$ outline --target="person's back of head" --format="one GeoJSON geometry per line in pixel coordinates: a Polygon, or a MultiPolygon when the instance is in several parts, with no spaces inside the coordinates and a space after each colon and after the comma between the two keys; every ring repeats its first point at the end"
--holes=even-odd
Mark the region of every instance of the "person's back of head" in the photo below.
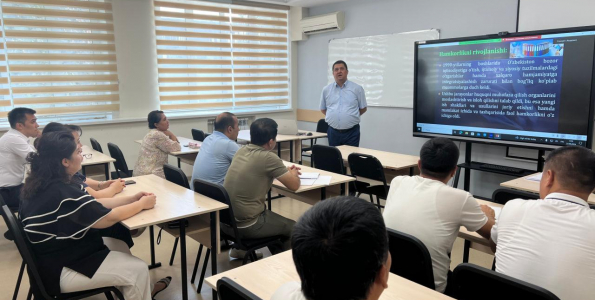
{"type": "Polygon", "coordinates": [[[68,182],[69,176],[63,163],[63,159],[70,159],[73,153],[78,147],[73,135],[70,131],[62,130],[44,133],[39,139],[37,152],[29,153],[27,160],[30,164],[31,170],[25,182],[22,193],[22,200],[31,200],[37,193],[56,181],[68,182]]]}
{"type": "Polygon", "coordinates": [[[222,112],[224,113],[219,114],[215,120],[214,125],[214,130],[218,131],[222,133],[225,133],[228,127],[234,127],[235,123],[234,117],[236,116],[232,113],[226,112],[222,112]]]}
{"type": "Polygon", "coordinates": [[[251,143],[255,145],[262,146],[270,142],[270,140],[276,140],[278,126],[276,122],[269,118],[261,118],[256,120],[251,124],[250,129],[251,143]]]}
{"type": "Polygon", "coordinates": [[[291,241],[294,261],[302,283],[302,292],[308,300],[361,299],[374,298],[379,295],[386,286],[390,264],[387,231],[381,214],[375,206],[368,202],[358,198],[344,196],[322,201],[316,204],[302,216],[294,227],[291,241]]]}
{"type": "Polygon", "coordinates": [[[450,177],[451,175],[456,169],[459,157],[459,149],[450,139],[438,137],[439,138],[433,138],[424,143],[420,151],[420,168],[421,174],[436,179],[444,180],[450,177]]]}
{"type": "MultiPolygon", "coordinates": [[[[547,158],[544,167],[544,174],[548,173],[548,171],[552,172],[561,189],[570,191],[574,191],[580,194],[590,194],[595,188],[595,154],[592,150],[578,146],[565,146],[556,149],[551,152],[547,158]]],[[[545,182],[542,182],[542,189],[545,182]]]]}
{"type": "Polygon", "coordinates": [[[20,108],[15,108],[11,110],[8,114],[8,120],[11,128],[16,129],[17,123],[19,123],[24,124],[27,119],[26,115],[28,114],[33,115],[37,112],[34,110],[29,108],[19,107],[20,108]]]}
{"type": "Polygon", "coordinates": [[[60,132],[58,131],[70,132],[70,128],[69,130],[64,124],[56,122],[49,122],[44,128],[42,132],[42,135],[45,134],[52,132],[60,132]]]}

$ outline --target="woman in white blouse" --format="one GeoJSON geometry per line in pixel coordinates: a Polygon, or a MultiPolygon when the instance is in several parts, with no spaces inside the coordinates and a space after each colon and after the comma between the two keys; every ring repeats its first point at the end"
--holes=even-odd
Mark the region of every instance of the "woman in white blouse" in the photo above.
{"type": "Polygon", "coordinates": [[[160,177],[165,178],[163,167],[168,161],[168,155],[169,153],[181,150],[181,146],[175,135],[169,131],[169,122],[163,111],[156,110],[149,113],[148,118],[148,125],[150,130],[143,139],[134,171],[135,176],[154,174],[160,177]]]}

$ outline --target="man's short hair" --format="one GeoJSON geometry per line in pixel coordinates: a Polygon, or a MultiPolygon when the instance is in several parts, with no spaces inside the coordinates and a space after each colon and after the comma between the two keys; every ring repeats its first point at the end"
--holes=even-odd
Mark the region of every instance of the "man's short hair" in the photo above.
{"type": "Polygon", "coordinates": [[[422,147],[420,151],[421,169],[421,173],[428,176],[438,179],[444,179],[456,168],[459,157],[459,150],[455,144],[449,139],[439,137],[428,140],[422,147]]]}
{"type": "Polygon", "coordinates": [[[52,132],[66,131],[67,132],[77,132],[79,133],[79,137],[82,136],[82,129],[80,126],[72,124],[64,124],[56,122],[49,122],[44,128],[41,135],[46,134],[52,132]]]}
{"type": "Polygon", "coordinates": [[[83,132],[82,128],[80,126],[72,124],[65,124],[64,126],[70,130],[72,132],[77,132],[79,135],[79,137],[82,136],[83,132]]]}
{"type": "Polygon", "coordinates": [[[251,124],[250,129],[251,143],[255,145],[261,146],[267,143],[272,139],[276,139],[277,134],[278,124],[273,120],[269,118],[261,118],[256,120],[251,124]]]}
{"type": "Polygon", "coordinates": [[[45,134],[52,132],[57,132],[61,131],[70,132],[72,131],[64,125],[64,124],[56,122],[51,122],[44,126],[42,133],[42,135],[45,134]]]}
{"type": "Polygon", "coordinates": [[[348,68],[346,62],[343,61],[343,60],[339,60],[335,62],[334,62],[332,66],[331,71],[335,71],[334,70],[335,65],[339,64],[343,64],[344,65],[346,70],[348,71],[348,68]]]}
{"type": "Polygon", "coordinates": [[[302,283],[302,291],[305,297],[310,300],[337,299],[365,299],[368,295],[371,288],[382,266],[388,258],[388,237],[383,218],[376,206],[359,198],[348,196],[342,196],[319,202],[302,215],[294,227],[291,240],[294,262],[302,283]]]}
{"type": "Polygon", "coordinates": [[[162,115],[165,112],[158,110],[153,110],[155,111],[151,111],[148,115],[148,125],[149,129],[154,129],[156,128],[155,123],[159,123],[161,121],[162,115]]]}
{"type": "Polygon", "coordinates": [[[550,153],[545,162],[544,171],[550,170],[554,171],[556,180],[558,180],[563,188],[583,193],[591,193],[595,188],[595,154],[592,150],[578,146],[565,146],[555,149],[550,153]]]}
{"type": "Polygon", "coordinates": [[[214,125],[214,129],[217,131],[224,133],[227,129],[227,128],[231,126],[233,128],[235,124],[235,120],[234,119],[235,115],[233,113],[227,112],[222,112],[215,120],[214,125]]]}
{"type": "Polygon", "coordinates": [[[15,108],[11,110],[8,114],[8,120],[11,128],[16,129],[16,124],[18,123],[25,124],[25,123],[27,119],[26,115],[29,114],[33,115],[37,112],[34,110],[29,108],[19,107],[20,108],[15,108]]]}

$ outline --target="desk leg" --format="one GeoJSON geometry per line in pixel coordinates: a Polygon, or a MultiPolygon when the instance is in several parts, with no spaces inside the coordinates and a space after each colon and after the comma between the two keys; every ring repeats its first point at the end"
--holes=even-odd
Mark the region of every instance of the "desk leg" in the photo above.
{"type": "Polygon", "coordinates": [[[325,200],[326,198],[326,189],[327,188],[323,187],[321,189],[321,200],[325,200]]]}
{"type": "Polygon", "coordinates": [[[104,164],[105,177],[106,181],[110,180],[109,167],[109,163],[105,163],[107,164],[104,164]]]}
{"type": "Polygon", "coordinates": [[[81,171],[84,176],[86,176],[86,170],[85,166],[82,166],[82,167],[81,171]]]}
{"type": "Polygon", "coordinates": [[[186,245],[185,225],[185,219],[180,219],[180,235],[179,239],[181,255],[180,254],[181,260],[181,268],[182,290],[182,300],[188,300],[188,289],[187,268],[186,245]]]}
{"type": "MultiPolygon", "coordinates": [[[[219,229],[218,224],[218,211],[210,213],[210,221],[211,243],[211,262],[212,272],[211,276],[217,275],[217,255],[219,251],[218,246],[218,242],[217,233],[219,229]]],[[[213,300],[218,299],[216,290],[213,289],[213,300]]]]}
{"type": "Polygon", "coordinates": [[[272,210],[271,203],[272,203],[271,190],[270,188],[267,194],[268,208],[270,210],[272,210]]]}
{"type": "Polygon", "coordinates": [[[150,240],[150,244],[151,260],[151,264],[149,265],[149,269],[153,269],[156,268],[161,267],[161,263],[160,262],[156,263],[155,260],[155,255],[154,236],[154,227],[152,224],[150,227],[149,225],[150,240]]]}
{"type": "Polygon", "coordinates": [[[469,254],[471,243],[469,240],[465,240],[464,243],[463,261],[463,263],[467,263],[469,260],[469,254]]]}
{"type": "Polygon", "coordinates": [[[295,142],[291,141],[290,142],[290,162],[294,162],[293,153],[294,153],[293,144],[295,142]]]}
{"type": "Polygon", "coordinates": [[[177,160],[178,162],[178,168],[182,169],[181,168],[181,160],[178,156],[177,160]]]}
{"type": "Polygon", "coordinates": [[[409,176],[413,176],[414,174],[414,167],[410,167],[409,172],[409,176]]]}
{"type": "Polygon", "coordinates": [[[278,157],[281,158],[281,143],[279,142],[277,142],[277,147],[278,157]]]}

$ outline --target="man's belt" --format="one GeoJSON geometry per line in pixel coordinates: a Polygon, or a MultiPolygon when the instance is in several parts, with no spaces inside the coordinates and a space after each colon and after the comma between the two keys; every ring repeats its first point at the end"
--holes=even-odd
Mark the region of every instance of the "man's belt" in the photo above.
{"type": "Polygon", "coordinates": [[[332,127],[331,128],[336,131],[342,133],[344,133],[352,130],[358,126],[360,125],[358,124],[348,129],[336,129],[332,127]]]}

